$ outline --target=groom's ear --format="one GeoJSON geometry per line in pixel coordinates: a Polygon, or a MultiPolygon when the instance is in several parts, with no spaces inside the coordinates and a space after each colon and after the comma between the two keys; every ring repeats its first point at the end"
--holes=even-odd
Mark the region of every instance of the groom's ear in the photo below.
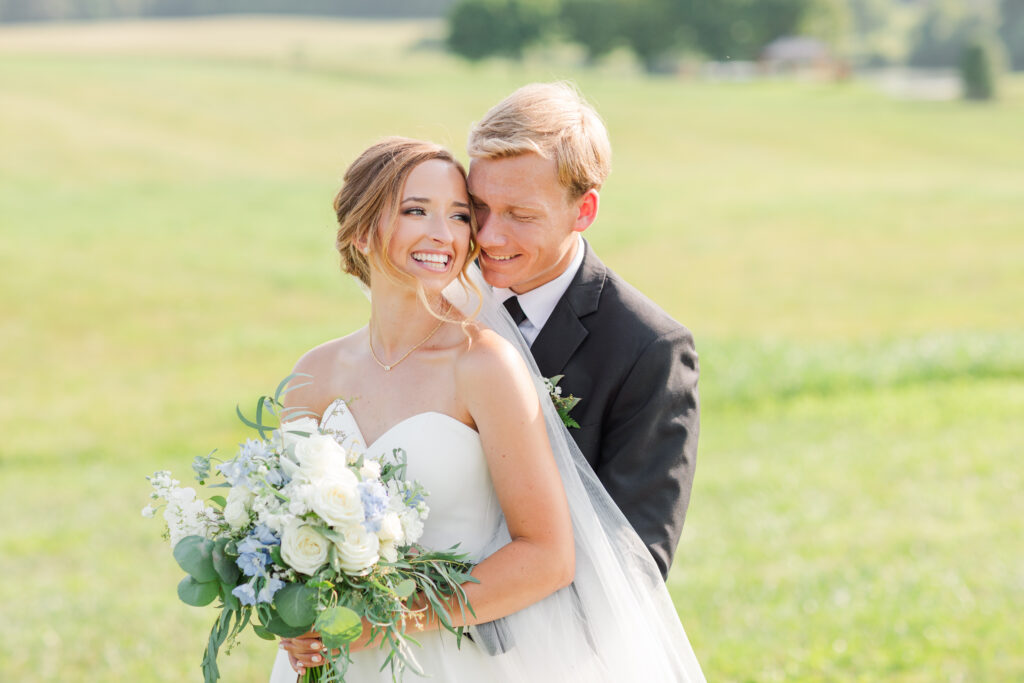
{"type": "Polygon", "coordinates": [[[595,220],[597,216],[599,207],[599,194],[597,190],[592,188],[576,201],[577,211],[577,215],[574,222],[573,231],[578,232],[582,232],[588,228],[595,220]]]}

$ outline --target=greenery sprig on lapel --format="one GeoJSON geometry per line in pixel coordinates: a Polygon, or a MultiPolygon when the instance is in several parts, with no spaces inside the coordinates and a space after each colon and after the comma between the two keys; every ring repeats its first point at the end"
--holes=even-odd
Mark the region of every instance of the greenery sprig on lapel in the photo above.
{"type": "Polygon", "coordinates": [[[569,414],[571,411],[581,399],[570,394],[570,395],[563,397],[561,388],[557,386],[564,375],[557,375],[550,378],[543,378],[550,397],[564,425],[568,428],[580,428],[580,426],[569,414]]]}

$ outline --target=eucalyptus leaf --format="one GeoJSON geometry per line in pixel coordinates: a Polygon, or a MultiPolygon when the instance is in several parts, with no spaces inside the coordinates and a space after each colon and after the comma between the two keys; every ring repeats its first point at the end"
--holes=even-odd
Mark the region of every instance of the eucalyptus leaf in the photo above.
{"type": "Polygon", "coordinates": [[[287,624],[276,612],[266,624],[265,627],[268,632],[282,638],[293,638],[302,635],[310,630],[310,625],[302,627],[294,627],[287,624]]]}
{"type": "Polygon", "coordinates": [[[274,641],[278,638],[265,627],[259,624],[253,623],[252,628],[256,635],[262,639],[274,641]]]}
{"type": "Polygon", "coordinates": [[[316,618],[316,606],[317,592],[303,584],[289,584],[282,588],[275,594],[273,602],[278,614],[283,621],[290,626],[308,630],[316,618]]]}
{"type": "Polygon", "coordinates": [[[362,619],[354,610],[341,606],[336,606],[327,609],[318,616],[315,623],[315,629],[320,635],[325,647],[332,648],[339,648],[357,639],[362,633],[362,619]]]}
{"type": "Polygon", "coordinates": [[[222,599],[226,607],[231,610],[241,610],[241,605],[240,601],[232,592],[233,586],[221,582],[219,590],[222,599]]]}
{"type": "Polygon", "coordinates": [[[415,591],[416,585],[415,581],[412,579],[405,579],[398,584],[394,589],[396,594],[403,599],[408,598],[415,591]]]}
{"type": "Polygon", "coordinates": [[[179,582],[177,589],[178,595],[181,600],[188,605],[200,607],[210,604],[218,595],[220,587],[219,583],[215,581],[203,583],[197,582],[193,576],[188,575],[179,582]]]}
{"type": "Polygon", "coordinates": [[[225,497],[219,495],[215,495],[210,497],[209,502],[216,504],[223,509],[226,505],[226,501],[225,497]]]}
{"type": "Polygon", "coordinates": [[[229,539],[224,538],[215,542],[212,552],[212,561],[216,572],[220,579],[227,586],[232,588],[236,585],[240,575],[240,571],[234,558],[228,552],[229,539]]]}
{"type": "Polygon", "coordinates": [[[218,576],[213,564],[212,553],[215,544],[207,539],[194,535],[183,538],[174,548],[173,555],[180,567],[200,583],[205,583],[216,580],[218,576]]]}

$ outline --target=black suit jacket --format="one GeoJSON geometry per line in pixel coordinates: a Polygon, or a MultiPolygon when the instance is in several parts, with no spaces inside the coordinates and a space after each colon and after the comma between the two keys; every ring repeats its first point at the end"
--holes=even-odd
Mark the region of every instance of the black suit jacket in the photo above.
{"type": "Polygon", "coordinates": [[[581,426],[569,431],[611,496],[652,553],[663,575],[667,576],[683,525],[693,479],[699,429],[698,362],[691,333],[603,264],[584,241],[585,255],[579,271],[530,348],[543,376],[565,375],[558,386],[581,400],[570,414],[581,426]]]}

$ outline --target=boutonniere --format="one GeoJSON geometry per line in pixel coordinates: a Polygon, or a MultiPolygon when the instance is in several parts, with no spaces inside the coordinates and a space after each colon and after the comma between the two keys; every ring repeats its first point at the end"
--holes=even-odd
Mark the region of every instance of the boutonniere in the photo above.
{"type": "Polygon", "coordinates": [[[550,378],[543,378],[550,397],[564,425],[568,428],[579,428],[580,426],[569,414],[571,411],[581,399],[572,395],[562,396],[562,389],[557,386],[564,375],[557,375],[550,378]]]}

